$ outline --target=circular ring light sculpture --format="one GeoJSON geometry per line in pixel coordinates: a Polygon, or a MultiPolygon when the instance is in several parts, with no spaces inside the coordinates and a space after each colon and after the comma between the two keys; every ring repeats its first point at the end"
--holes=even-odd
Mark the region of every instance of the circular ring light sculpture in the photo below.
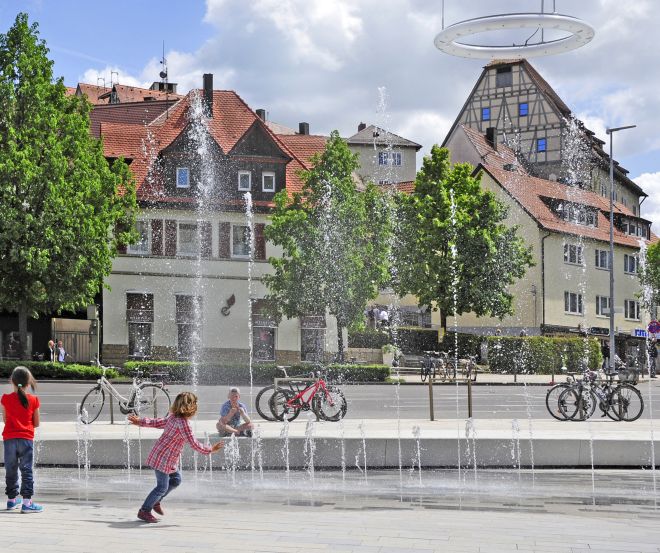
{"type": "Polygon", "coordinates": [[[461,57],[480,59],[491,59],[528,58],[556,54],[573,50],[585,45],[594,38],[595,30],[590,25],[575,17],[552,13],[516,13],[488,16],[462,21],[445,28],[435,38],[434,43],[437,48],[448,54],[461,57]],[[566,31],[569,36],[554,40],[537,43],[507,46],[496,46],[468,44],[458,40],[484,32],[528,28],[566,31]]]}

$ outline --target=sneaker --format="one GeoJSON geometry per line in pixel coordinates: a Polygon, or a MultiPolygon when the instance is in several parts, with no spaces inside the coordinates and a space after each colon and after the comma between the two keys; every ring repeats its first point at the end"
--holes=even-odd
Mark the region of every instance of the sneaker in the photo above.
{"type": "Polygon", "coordinates": [[[153,510],[158,514],[162,516],[164,515],[164,512],[161,506],[160,501],[153,506],[153,510]]]}
{"type": "Polygon", "coordinates": [[[252,430],[246,430],[244,431],[243,431],[238,434],[237,433],[237,437],[245,437],[252,438],[253,434],[252,430]]]}
{"type": "Polygon", "coordinates": [[[40,505],[31,501],[29,503],[25,502],[22,504],[21,513],[39,513],[43,511],[44,510],[43,506],[40,505]]]}
{"type": "Polygon", "coordinates": [[[137,515],[138,519],[148,523],[155,523],[159,522],[157,518],[153,516],[153,514],[149,511],[139,510],[137,515]]]}
{"type": "Polygon", "coordinates": [[[18,497],[16,497],[16,498],[8,500],[6,506],[7,504],[7,510],[14,510],[18,508],[22,505],[22,499],[18,497]]]}

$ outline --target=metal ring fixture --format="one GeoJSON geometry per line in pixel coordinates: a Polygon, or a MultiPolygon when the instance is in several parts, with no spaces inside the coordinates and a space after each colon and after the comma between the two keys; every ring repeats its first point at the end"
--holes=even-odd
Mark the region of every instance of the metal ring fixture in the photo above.
{"type": "Polygon", "coordinates": [[[530,58],[566,52],[583,46],[592,40],[596,31],[590,25],[575,17],[552,13],[517,13],[513,14],[502,14],[471,19],[456,23],[442,30],[435,38],[434,43],[437,48],[444,52],[455,56],[480,59],[491,59],[530,58]],[[507,46],[495,46],[467,44],[457,40],[484,32],[522,28],[533,28],[565,31],[571,35],[559,39],[537,43],[507,46]]]}

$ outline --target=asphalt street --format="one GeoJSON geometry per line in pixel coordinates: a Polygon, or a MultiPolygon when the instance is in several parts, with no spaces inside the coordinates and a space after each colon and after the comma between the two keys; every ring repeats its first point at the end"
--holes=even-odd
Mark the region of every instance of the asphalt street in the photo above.
{"type": "MultiPolygon", "coordinates": [[[[420,385],[346,385],[341,387],[348,402],[347,419],[370,419],[397,418],[412,419],[429,417],[429,395],[428,386],[420,385]]],[[[535,419],[550,418],[545,408],[545,396],[549,386],[478,385],[473,387],[473,414],[475,418],[494,419],[531,418],[535,419]]],[[[77,406],[93,383],[40,382],[38,392],[42,405],[41,409],[42,419],[53,422],[74,420],[77,406]]],[[[463,385],[437,385],[433,389],[435,418],[456,418],[463,419],[467,417],[467,387],[463,385]]],[[[222,403],[226,400],[228,386],[198,386],[196,392],[200,399],[199,419],[209,420],[217,417],[222,403]]],[[[639,388],[644,398],[645,408],[642,418],[647,418],[660,410],[660,385],[653,381],[640,384],[639,388]]],[[[242,386],[242,400],[250,405],[261,387],[255,386],[251,391],[249,386],[242,386]]],[[[181,390],[190,390],[191,386],[169,385],[168,389],[172,398],[181,390]]],[[[110,414],[106,399],[106,405],[99,420],[109,420],[110,414]]],[[[129,392],[130,384],[118,384],[118,390],[125,395],[129,392]]],[[[0,388],[3,393],[11,391],[9,385],[0,388]]],[[[115,417],[122,418],[121,414],[115,408],[115,417]]],[[[254,418],[259,419],[255,411],[254,418]]]]}

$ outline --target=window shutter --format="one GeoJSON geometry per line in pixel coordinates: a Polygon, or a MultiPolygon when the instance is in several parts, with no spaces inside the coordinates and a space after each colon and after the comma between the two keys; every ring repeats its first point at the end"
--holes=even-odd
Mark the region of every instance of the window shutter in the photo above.
{"type": "Polygon", "coordinates": [[[228,222],[219,222],[219,258],[230,258],[231,256],[230,244],[231,232],[231,224],[228,222]]]}
{"type": "Polygon", "coordinates": [[[255,231],[255,247],[254,258],[258,260],[266,260],[266,242],[264,234],[265,224],[261,223],[257,223],[254,227],[255,231]]]}
{"type": "Polygon", "coordinates": [[[157,256],[163,256],[163,221],[158,219],[152,219],[151,224],[152,255],[157,256]]]}
{"type": "Polygon", "coordinates": [[[177,247],[177,222],[174,220],[165,220],[165,255],[172,257],[176,255],[177,247]]]}
{"type": "Polygon", "coordinates": [[[200,243],[201,255],[204,258],[210,258],[212,254],[212,228],[210,222],[205,221],[201,222],[200,231],[201,245],[200,243]]]}

